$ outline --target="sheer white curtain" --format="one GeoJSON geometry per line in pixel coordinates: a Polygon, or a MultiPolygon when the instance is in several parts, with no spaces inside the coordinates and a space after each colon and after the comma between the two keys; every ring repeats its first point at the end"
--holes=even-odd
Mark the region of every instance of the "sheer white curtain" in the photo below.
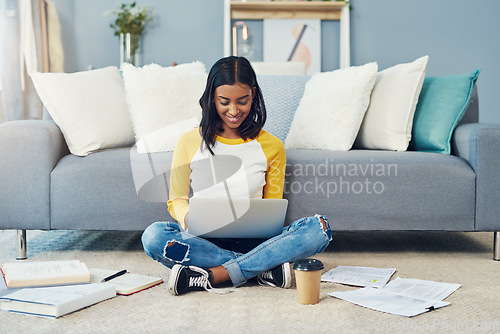
{"type": "MultiPolygon", "coordinates": [[[[46,0],[0,0],[0,121],[7,121],[23,119],[42,119],[42,105],[29,77],[29,73],[36,71],[45,72],[49,71],[48,60],[46,9],[46,0]]],[[[59,38],[59,31],[56,32],[59,38]]]]}

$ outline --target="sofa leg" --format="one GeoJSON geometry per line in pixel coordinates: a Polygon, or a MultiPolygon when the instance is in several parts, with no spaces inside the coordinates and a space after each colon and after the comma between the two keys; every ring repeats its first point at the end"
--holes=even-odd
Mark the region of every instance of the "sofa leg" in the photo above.
{"type": "Polygon", "coordinates": [[[21,229],[17,230],[17,254],[16,259],[19,260],[23,260],[27,259],[26,244],[26,230],[24,229],[21,229]]]}
{"type": "Polygon", "coordinates": [[[500,231],[495,231],[494,234],[493,256],[493,259],[497,261],[500,261],[500,231]]]}

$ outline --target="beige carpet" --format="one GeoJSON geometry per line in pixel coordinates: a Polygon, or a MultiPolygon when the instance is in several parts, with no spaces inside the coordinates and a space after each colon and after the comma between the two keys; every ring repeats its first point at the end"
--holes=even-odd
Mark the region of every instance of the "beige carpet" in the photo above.
{"type": "MultiPolygon", "coordinates": [[[[351,287],[333,283],[322,283],[320,302],[312,307],[297,303],[295,287],[288,289],[262,287],[251,282],[239,289],[242,293],[217,295],[206,292],[197,292],[175,297],[169,295],[165,283],[134,295],[117,297],[54,320],[4,312],[0,312],[0,333],[255,333],[458,333],[500,333],[499,293],[500,275],[500,262],[492,261],[492,247],[493,233],[419,232],[341,232],[334,234],[334,241],[325,252],[314,257],[324,262],[326,271],[338,265],[393,267],[398,269],[393,277],[412,278],[458,283],[463,286],[445,300],[452,303],[447,307],[411,318],[407,318],[375,311],[328,296],[326,292],[355,289],[351,287]]],[[[90,267],[128,270],[135,273],[159,276],[167,280],[170,271],[148,258],[141,249],[139,232],[45,231],[28,231],[28,260],[80,259],[90,267]]],[[[15,259],[15,231],[0,231],[0,263],[15,259]]]]}

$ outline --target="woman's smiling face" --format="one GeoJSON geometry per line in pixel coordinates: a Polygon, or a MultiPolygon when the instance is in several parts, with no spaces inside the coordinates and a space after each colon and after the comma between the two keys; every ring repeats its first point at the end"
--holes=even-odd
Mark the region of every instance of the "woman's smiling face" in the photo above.
{"type": "Polygon", "coordinates": [[[238,128],[246,118],[250,112],[254,93],[252,89],[248,85],[237,83],[233,85],[221,85],[215,89],[215,96],[214,100],[217,112],[222,121],[222,128],[225,130],[219,134],[223,137],[231,139],[240,138],[238,128]]]}

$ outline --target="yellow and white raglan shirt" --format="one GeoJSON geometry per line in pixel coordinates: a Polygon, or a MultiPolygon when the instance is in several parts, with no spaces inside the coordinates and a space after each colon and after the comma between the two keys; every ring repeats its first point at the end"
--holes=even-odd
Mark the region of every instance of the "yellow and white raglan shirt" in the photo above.
{"type": "Polygon", "coordinates": [[[173,155],[170,179],[170,188],[168,204],[168,210],[171,216],[185,229],[184,218],[189,211],[189,196],[191,187],[193,191],[193,197],[208,198],[282,198],[283,192],[286,163],[286,156],[283,142],[263,129],[254,140],[230,139],[217,136],[216,143],[213,148],[214,156],[210,153],[202,139],[199,129],[193,129],[183,134],[177,142],[173,155]]]}

